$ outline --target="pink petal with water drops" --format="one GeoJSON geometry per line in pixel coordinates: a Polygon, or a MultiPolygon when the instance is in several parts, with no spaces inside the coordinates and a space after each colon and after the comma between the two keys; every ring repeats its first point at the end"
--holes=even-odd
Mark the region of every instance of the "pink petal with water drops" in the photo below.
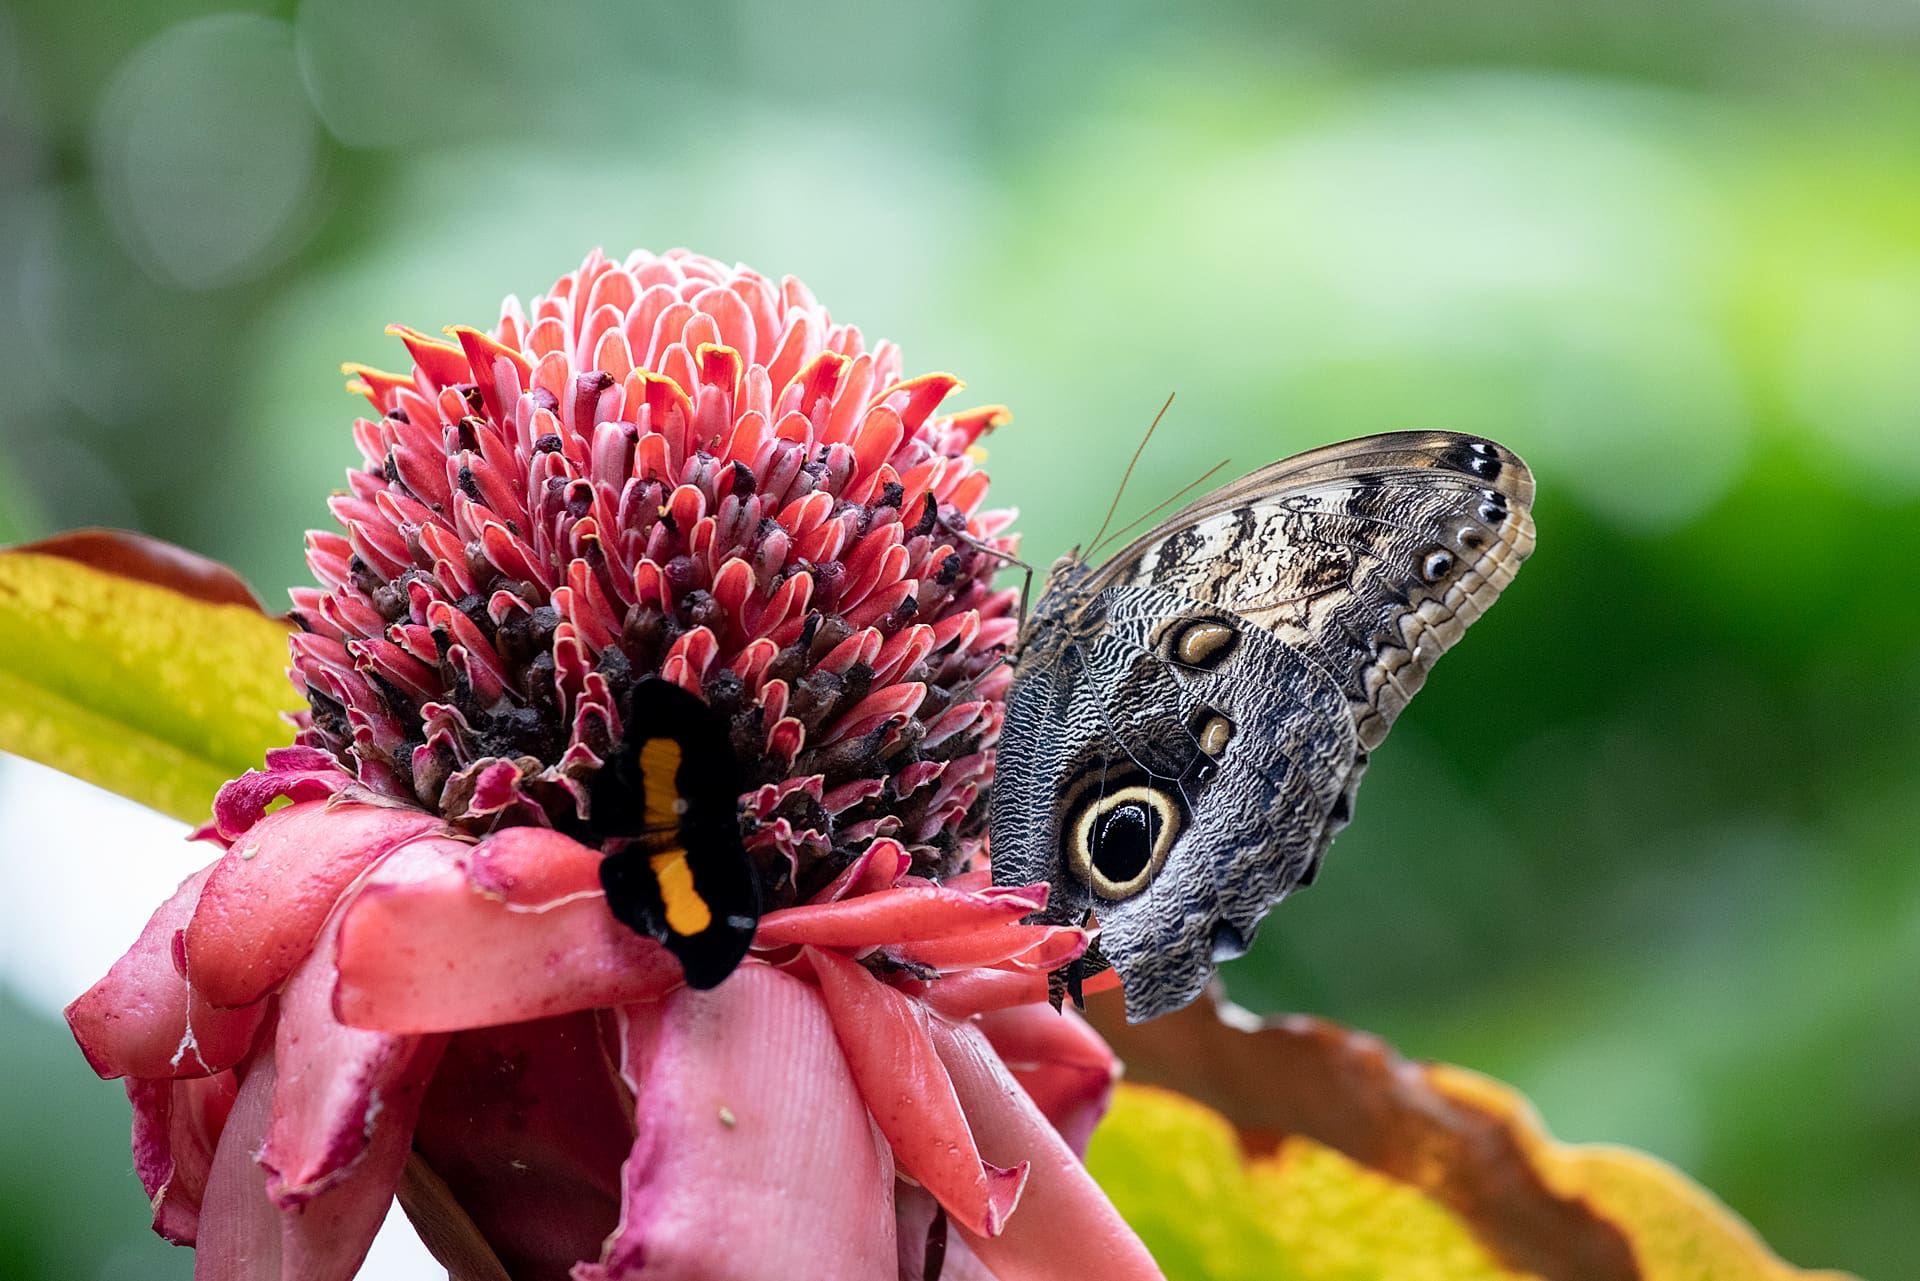
{"type": "Polygon", "coordinates": [[[90,1064],[101,1077],[163,1078],[201,1076],[235,1065],[248,1051],[265,1010],[259,1003],[232,1010],[215,1007],[189,985],[176,960],[179,938],[198,902],[212,867],[193,874],[152,916],[136,942],[102,978],[66,1008],[66,1018],[90,1064]]]}
{"type": "Polygon", "coordinates": [[[366,881],[342,910],[335,1009],[342,1021],[357,1027],[407,1033],[446,1031],[527,1020],[651,999],[682,981],[679,963],[658,942],[639,936],[611,916],[600,893],[590,892],[524,910],[472,877],[473,845],[429,836],[401,848],[366,881]]]}
{"type": "Polygon", "coordinates": [[[1044,1004],[1028,1004],[984,1014],[977,1023],[1004,1064],[1078,1157],[1084,1158],[1089,1137],[1109,1106],[1121,1067],[1103,1040],[1073,1008],[1057,1012],[1044,1004]]]}
{"type": "Polygon", "coordinates": [[[319,930],[343,890],[368,867],[406,839],[441,826],[434,816],[387,806],[304,801],[275,811],[241,834],[211,870],[186,931],[185,947],[189,974],[197,989],[216,1005],[241,1007],[277,988],[309,952],[319,930]]]}
{"type": "Polygon", "coordinates": [[[644,1008],[623,1012],[624,1076],[638,1100],[637,1138],[625,1171],[624,1215],[600,1262],[576,1270],[578,1281],[759,1281],[774,1276],[800,1281],[894,1281],[896,1252],[891,1198],[894,1170],[886,1145],[877,1139],[816,988],[769,967],[749,962],[712,992],[679,989],[656,1011],[644,1008]]]}
{"type": "Polygon", "coordinates": [[[331,926],[281,994],[273,1050],[277,1074],[272,1123],[258,1160],[268,1173],[267,1194],[282,1208],[305,1203],[342,1181],[366,1158],[378,1124],[400,1124],[408,1130],[445,1043],[443,1037],[418,1037],[387,1034],[344,1026],[333,1015],[335,928],[331,926]]]}

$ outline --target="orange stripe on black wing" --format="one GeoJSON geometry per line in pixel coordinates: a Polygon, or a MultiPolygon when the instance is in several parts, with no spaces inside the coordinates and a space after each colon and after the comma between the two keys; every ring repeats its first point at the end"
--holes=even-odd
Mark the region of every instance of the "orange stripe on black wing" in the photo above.
{"type": "Polygon", "coordinates": [[[690,804],[679,790],[678,777],[685,755],[680,743],[674,737],[644,739],[638,746],[638,765],[641,778],[641,803],[643,822],[649,832],[676,831],[690,804]]]}
{"type": "Polygon", "coordinates": [[[698,697],[669,682],[651,678],[635,686],[625,712],[624,741],[596,778],[591,797],[593,826],[604,842],[600,876],[613,915],[638,933],[660,940],[680,961],[690,987],[713,988],[735,969],[749,948],[759,914],[758,885],[740,834],[737,806],[742,776],[723,720],[698,697]]]}

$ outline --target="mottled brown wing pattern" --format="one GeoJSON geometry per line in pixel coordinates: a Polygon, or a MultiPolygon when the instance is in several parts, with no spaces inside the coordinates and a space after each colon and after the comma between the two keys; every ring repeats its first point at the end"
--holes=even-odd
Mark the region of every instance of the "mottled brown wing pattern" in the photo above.
{"type": "Polygon", "coordinates": [[[1392,433],[1333,446],[1275,464],[1207,496],[1109,560],[1086,582],[1089,590],[1125,583],[1176,592],[1233,610],[1319,662],[1348,693],[1363,749],[1376,747],[1439,657],[1496,598],[1534,546],[1532,477],[1517,455],[1494,443],[1455,433],[1392,433]]]}
{"type": "Polygon", "coordinates": [[[1272,904],[1307,879],[1332,833],[1344,822],[1343,799],[1361,758],[1342,691],[1315,663],[1228,611],[1150,588],[1106,588],[1078,609],[1055,662],[1029,672],[1010,693],[994,789],[994,873],[1004,883],[1052,882],[1045,919],[1078,923],[1092,911],[1100,927],[1097,958],[1122,975],[1130,1020],[1138,1021],[1177,1008],[1197,995],[1219,961],[1242,955],[1272,904]]]}
{"type": "Polygon", "coordinates": [[[1533,547],[1532,476],[1512,452],[1475,436],[1402,432],[1342,443],[1276,463],[1203,497],[1095,569],[1071,555],[1056,565],[1024,629],[1002,737],[992,807],[992,854],[996,882],[1051,881],[1048,920],[1096,920],[1099,942],[1067,975],[1070,983],[1110,962],[1121,976],[1133,1021],[1179,1007],[1201,989],[1217,962],[1242,953],[1271,905],[1313,877],[1328,841],[1346,822],[1368,751],[1378,744],[1439,656],[1496,597],[1533,547]]]}

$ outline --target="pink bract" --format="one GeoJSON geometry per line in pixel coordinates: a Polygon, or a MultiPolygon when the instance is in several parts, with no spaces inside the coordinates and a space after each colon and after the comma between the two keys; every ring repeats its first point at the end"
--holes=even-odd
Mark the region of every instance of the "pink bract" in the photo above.
{"type": "Polygon", "coordinates": [[[294,745],[223,789],[205,835],[225,851],[160,907],[134,947],[67,1014],[91,1065],[129,1086],[137,1170],[152,1199],[157,1232],[197,1248],[199,1277],[328,1280],[354,1274],[395,1193],[454,1275],[529,1278],[919,1278],[944,1241],[946,1276],[1146,1278],[1160,1273],[1079,1163],[1118,1068],[1079,1017],[1047,1006],[1047,975],[1087,946],[1082,930],[1030,924],[1047,887],[993,888],[985,871],[983,818],[1017,618],[990,580],[1011,544],[971,449],[999,412],[936,413],[958,381],[942,373],[902,379],[898,350],[833,322],[803,287],[681,252],[588,261],[525,309],[510,299],[492,333],[459,327],[446,342],[396,327],[413,360],[405,375],[351,367],[377,414],[354,425],[364,463],[332,505],[342,531],[310,535],[307,557],[320,586],[294,591],[293,677],[310,701],[294,745]],[[657,676],[698,695],[725,725],[746,778],[738,815],[764,909],[746,962],[711,991],[687,987],[673,953],[615,919],[602,888],[592,783],[625,737],[626,690],[657,676]]]}

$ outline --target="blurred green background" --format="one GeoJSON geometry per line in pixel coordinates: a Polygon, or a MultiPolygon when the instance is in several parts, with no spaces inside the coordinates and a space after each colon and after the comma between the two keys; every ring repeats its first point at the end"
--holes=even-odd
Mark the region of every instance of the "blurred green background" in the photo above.
{"type": "MultiPolygon", "coordinates": [[[[1440,426],[1495,435],[1535,467],[1541,549],[1502,603],[1446,661],[1378,754],[1350,828],[1315,888],[1277,913],[1230,985],[1252,1007],[1316,1011],[1518,1084],[1563,1138],[1624,1141],[1672,1160],[1722,1195],[1790,1259],[1888,1278],[1920,1275],[1920,857],[1920,9],[1908,0],[1364,3],[1027,5],[481,3],[312,0],[237,10],[169,0],[62,0],[0,6],[0,539],[92,522],[139,527],[232,562],[271,593],[302,578],[300,540],[353,456],[340,361],[402,362],[384,324],[491,323],[503,293],[535,294],[592,248],[688,247],[807,280],[838,317],[903,344],[909,371],[950,368],[1016,419],[988,442],[997,498],[1022,508],[1027,555],[1041,566],[1097,526],[1127,456],[1169,390],[1179,394],[1127,501],[1137,512],[1226,456],[1236,473],[1312,444],[1383,429],[1440,426]]],[[[0,996],[8,1072],[27,1082],[0,1095],[0,1265],[24,1275],[149,1276],[189,1261],[149,1243],[113,1088],[97,1086],[48,1013],[0,996]]]]}

